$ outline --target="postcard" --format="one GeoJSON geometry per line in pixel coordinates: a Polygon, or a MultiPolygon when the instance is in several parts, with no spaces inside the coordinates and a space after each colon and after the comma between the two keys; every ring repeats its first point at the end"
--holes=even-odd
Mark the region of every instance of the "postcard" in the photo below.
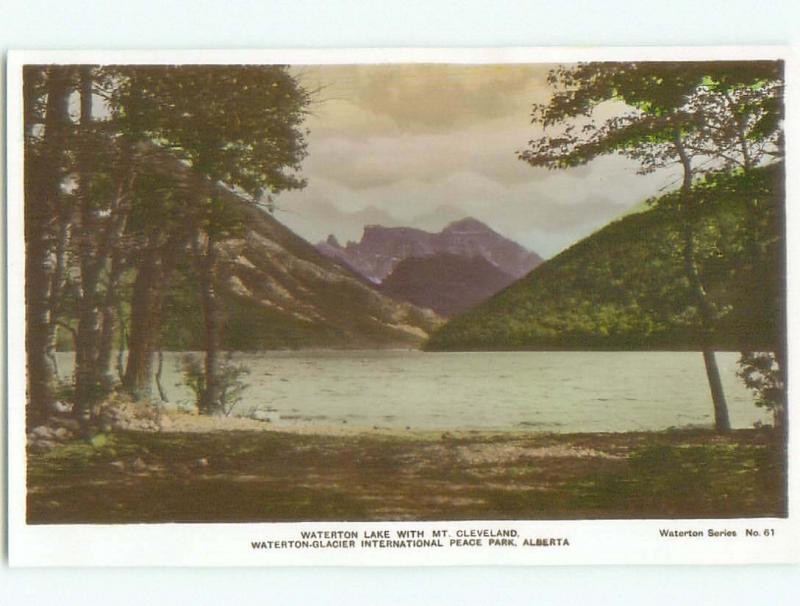
{"type": "Polygon", "coordinates": [[[796,60],[788,48],[361,49],[241,51],[24,51],[10,54],[8,77],[8,283],[10,560],[16,566],[145,566],[701,564],[798,562],[797,412],[795,399],[797,322],[790,312],[796,287],[798,136],[796,60]]]}

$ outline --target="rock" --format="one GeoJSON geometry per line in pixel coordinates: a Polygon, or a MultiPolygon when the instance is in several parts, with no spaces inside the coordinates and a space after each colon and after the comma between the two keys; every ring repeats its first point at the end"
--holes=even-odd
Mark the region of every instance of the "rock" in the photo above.
{"type": "Polygon", "coordinates": [[[201,468],[208,467],[209,465],[207,458],[200,458],[195,461],[195,466],[201,468]]]}
{"type": "Polygon", "coordinates": [[[73,408],[72,404],[66,402],[60,401],[56,401],[52,403],[51,407],[54,412],[62,414],[70,414],[73,408]]]}
{"type": "Polygon", "coordinates": [[[42,453],[49,451],[56,447],[57,443],[51,440],[42,439],[38,439],[30,444],[30,448],[33,452],[42,453]]]}
{"type": "Polygon", "coordinates": [[[68,439],[73,436],[73,432],[68,429],[64,427],[59,427],[53,431],[53,435],[58,439],[63,441],[68,439]]]}
{"type": "Polygon", "coordinates": [[[34,428],[31,433],[37,439],[48,439],[52,437],[53,433],[52,429],[50,427],[43,425],[34,428]]]}
{"type": "Polygon", "coordinates": [[[66,417],[57,416],[51,419],[51,424],[60,427],[66,428],[74,434],[78,433],[80,430],[80,425],[78,421],[74,419],[66,417]]]}
{"type": "Polygon", "coordinates": [[[109,465],[119,471],[124,471],[125,467],[125,463],[122,461],[112,461],[109,465]]]}
{"type": "Polygon", "coordinates": [[[268,409],[266,410],[256,410],[252,412],[250,416],[255,420],[271,423],[275,421],[278,417],[274,409],[268,409]]]}
{"type": "Polygon", "coordinates": [[[138,472],[142,472],[147,470],[148,468],[145,462],[140,458],[136,458],[133,462],[131,466],[134,471],[138,472]]]}

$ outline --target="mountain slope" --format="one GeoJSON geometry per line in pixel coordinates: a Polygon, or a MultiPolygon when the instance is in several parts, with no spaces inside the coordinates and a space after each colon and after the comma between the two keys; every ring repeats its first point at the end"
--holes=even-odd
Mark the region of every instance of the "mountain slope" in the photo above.
{"type": "MultiPolygon", "coordinates": [[[[218,186],[217,191],[246,227],[240,237],[226,241],[221,247],[220,292],[224,317],[223,344],[228,349],[249,350],[313,347],[373,347],[418,346],[441,321],[434,313],[392,299],[380,293],[353,272],[319,253],[314,246],[302,239],[261,209],[227,189],[218,186]]],[[[189,258],[183,260],[176,280],[165,301],[164,348],[196,349],[201,347],[202,323],[195,270],[189,258]]]]}
{"type": "Polygon", "coordinates": [[[445,318],[461,313],[483,301],[514,282],[515,278],[501,271],[481,256],[477,256],[469,258],[448,253],[440,253],[425,257],[412,257],[402,260],[393,271],[380,285],[380,291],[396,299],[407,301],[422,308],[429,308],[445,318]]]}
{"type": "Polygon", "coordinates": [[[386,227],[375,225],[366,226],[360,243],[349,242],[343,248],[333,236],[317,245],[318,250],[323,254],[340,262],[356,271],[374,283],[381,283],[404,258],[422,257],[445,253],[469,258],[479,256],[485,259],[501,271],[518,279],[542,262],[542,258],[499,234],[481,222],[469,217],[450,224],[437,234],[409,227],[386,227]]]}
{"type": "MultiPolygon", "coordinates": [[[[426,348],[433,350],[514,349],[698,349],[698,315],[683,275],[681,223],[674,205],[666,204],[659,208],[622,217],[535,269],[529,275],[476,308],[449,321],[431,336],[426,348]]],[[[698,194],[700,213],[695,221],[699,269],[720,318],[711,340],[717,349],[771,350],[785,338],[782,164],[762,169],[746,189],[731,189],[721,196],[712,190],[705,196],[698,194]],[[746,251],[753,232],[748,226],[747,203],[752,195],[758,195],[758,233],[761,262],[754,267],[746,251]]]]}

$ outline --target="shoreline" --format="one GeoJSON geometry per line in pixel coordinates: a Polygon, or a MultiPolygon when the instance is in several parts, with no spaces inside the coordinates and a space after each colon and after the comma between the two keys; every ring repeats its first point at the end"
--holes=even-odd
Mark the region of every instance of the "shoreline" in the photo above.
{"type": "MultiPolygon", "coordinates": [[[[162,409],[160,415],[161,427],[149,431],[164,433],[205,433],[243,431],[279,433],[310,436],[339,436],[360,437],[379,436],[420,440],[439,440],[443,435],[456,438],[501,438],[516,439],[534,436],[595,436],[681,434],[714,434],[713,427],[692,425],[671,427],[660,429],[639,429],[620,431],[605,430],[591,431],[554,431],[550,428],[510,428],[428,428],[372,426],[324,423],[297,423],[277,422],[245,416],[207,416],[193,413],[162,409]]],[[[750,427],[732,428],[733,432],[757,431],[761,428],[750,427]]]]}

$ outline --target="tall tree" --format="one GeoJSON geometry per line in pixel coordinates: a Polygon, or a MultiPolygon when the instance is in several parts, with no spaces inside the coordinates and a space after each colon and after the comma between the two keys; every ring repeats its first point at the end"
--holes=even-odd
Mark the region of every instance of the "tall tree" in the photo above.
{"type": "Polygon", "coordinates": [[[97,356],[99,321],[98,287],[102,268],[99,246],[99,193],[93,190],[93,181],[97,170],[93,155],[93,145],[96,141],[93,131],[93,76],[91,66],[81,66],[79,70],[80,115],[78,127],[76,160],[78,179],[78,210],[75,234],[79,272],[79,295],[77,307],[77,319],[78,323],[75,347],[75,392],[76,414],[84,424],[88,423],[89,406],[98,395],[99,387],[97,356]]]}
{"type": "Polygon", "coordinates": [[[28,426],[34,426],[46,418],[54,401],[53,387],[54,371],[49,355],[51,316],[50,282],[53,272],[54,219],[62,194],[62,184],[65,178],[66,144],[70,130],[69,109],[69,98],[72,91],[72,72],[55,66],[44,69],[33,66],[25,68],[24,103],[26,143],[25,148],[25,230],[26,252],[25,274],[26,316],[26,348],[28,395],[28,426]],[[46,98],[43,117],[39,109],[43,97],[46,98]]]}
{"type": "MultiPolygon", "coordinates": [[[[763,182],[757,170],[762,165],[783,158],[785,152],[783,135],[784,93],[783,61],[760,61],[756,62],[730,62],[715,64],[694,96],[692,106],[704,116],[701,134],[697,141],[696,153],[712,158],[719,171],[734,175],[734,180],[723,180],[725,187],[718,188],[728,196],[744,200],[747,212],[742,239],[751,280],[760,287],[752,288],[752,304],[755,309],[770,310],[776,317],[781,333],[774,345],[774,358],[778,365],[772,380],[776,386],[783,386],[782,403],[774,401],[775,423],[785,429],[787,417],[785,396],[787,349],[785,329],[785,250],[778,254],[779,264],[770,263],[766,249],[776,236],[783,242],[783,215],[774,215],[772,224],[764,224],[764,209],[763,182]],[[735,190],[729,185],[730,181],[736,184],[735,190]]],[[[740,364],[747,365],[750,360],[758,359],[763,367],[767,358],[756,353],[744,350],[740,364]]],[[[779,388],[772,393],[781,394],[779,388]]]]}
{"type": "Polygon", "coordinates": [[[222,182],[257,199],[266,194],[304,186],[304,181],[296,174],[305,155],[305,133],[301,128],[309,95],[283,66],[154,66],[123,69],[122,84],[112,100],[116,113],[135,132],[187,162],[194,176],[195,203],[186,221],[198,227],[191,244],[198,267],[198,279],[205,322],[205,391],[200,406],[205,413],[219,410],[219,347],[221,316],[217,294],[219,244],[242,229],[241,219],[224,204],[219,192],[222,182]]]}
{"type": "MultiPolygon", "coordinates": [[[[187,216],[191,216],[192,197],[174,176],[150,172],[140,176],[133,194],[133,202],[127,233],[134,256],[131,266],[135,274],[131,287],[130,314],[130,328],[128,342],[128,356],[123,381],[124,390],[138,398],[150,397],[153,374],[153,354],[160,342],[163,298],[176,264],[186,254],[194,228],[191,222],[187,222],[187,216]]],[[[151,149],[151,156],[144,162],[158,162],[151,149]]]]}
{"type": "MultiPolygon", "coordinates": [[[[703,357],[714,407],[716,429],[722,433],[730,429],[726,403],[713,350],[709,343],[718,314],[698,270],[695,227],[698,211],[693,195],[693,185],[702,172],[696,160],[714,147],[708,132],[708,103],[703,103],[703,95],[714,91],[709,85],[713,75],[737,73],[737,66],[695,63],[590,63],[553,70],[548,79],[556,90],[548,104],[534,106],[533,121],[547,128],[558,127],[560,132],[530,141],[530,147],[519,155],[522,159],[535,166],[562,168],[581,165],[603,154],[621,154],[638,160],[642,174],[673,164],[678,164],[682,172],[679,207],[683,220],[682,254],[684,271],[699,318],[699,331],[708,345],[703,348],[703,357]],[[611,117],[601,120],[594,119],[595,108],[605,102],[618,103],[617,107],[608,107],[611,117]]],[[[718,162],[712,169],[720,169],[718,162]]]]}
{"type": "Polygon", "coordinates": [[[77,326],[75,340],[75,413],[86,428],[90,419],[92,406],[107,393],[113,383],[109,370],[121,277],[126,264],[123,237],[130,212],[132,190],[136,175],[133,142],[125,133],[119,133],[117,123],[109,120],[97,121],[94,100],[103,85],[115,75],[101,67],[84,65],[77,68],[79,75],[80,116],[73,142],[77,188],[75,192],[76,211],[72,234],[76,270],[75,275],[77,297],[76,306],[77,326]]]}

